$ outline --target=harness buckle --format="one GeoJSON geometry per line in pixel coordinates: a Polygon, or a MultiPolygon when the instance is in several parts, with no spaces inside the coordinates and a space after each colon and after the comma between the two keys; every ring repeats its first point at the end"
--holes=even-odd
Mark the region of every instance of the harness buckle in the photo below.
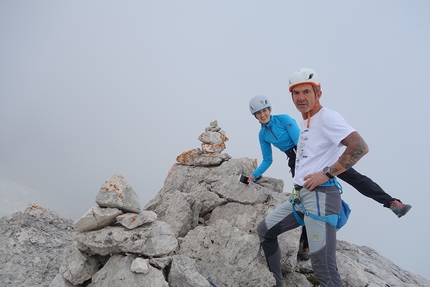
{"type": "Polygon", "coordinates": [[[294,202],[297,204],[301,204],[302,203],[300,199],[301,198],[294,198],[294,202]]]}

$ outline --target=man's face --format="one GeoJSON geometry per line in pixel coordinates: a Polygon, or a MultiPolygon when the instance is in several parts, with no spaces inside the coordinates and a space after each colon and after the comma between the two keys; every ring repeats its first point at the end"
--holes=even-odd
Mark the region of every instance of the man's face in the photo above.
{"type": "Polygon", "coordinates": [[[310,84],[302,84],[295,86],[292,91],[292,98],[294,103],[296,107],[301,113],[305,113],[309,112],[314,105],[316,101],[318,101],[321,95],[321,91],[318,91],[317,95],[316,93],[315,95],[314,87],[310,84]]]}
{"type": "Polygon", "coordinates": [[[269,122],[270,120],[271,108],[265,108],[255,113],[256,118],[260,121],[258,122],[265,124],[269,122]]]}

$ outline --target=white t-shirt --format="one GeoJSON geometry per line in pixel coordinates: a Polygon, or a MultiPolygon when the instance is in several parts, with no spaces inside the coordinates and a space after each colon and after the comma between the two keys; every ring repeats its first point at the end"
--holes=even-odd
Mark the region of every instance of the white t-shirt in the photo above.
{"type": "Polygon", "coordinates": [[[297,148],[295,171],[295,176],[293,179],[294,184],[303,186],[304,182],[304,177],[309,174],[322,171],[324,167],[329,166],[336,162],[344,150],[344,146],[340,142],[348,136],[348,135],[355,131],[338,112],[323,107],[319,112],[310,118],[310,127],[307,129],[307,119],[302,121],[300,125],[301,131],[297,148]]]}

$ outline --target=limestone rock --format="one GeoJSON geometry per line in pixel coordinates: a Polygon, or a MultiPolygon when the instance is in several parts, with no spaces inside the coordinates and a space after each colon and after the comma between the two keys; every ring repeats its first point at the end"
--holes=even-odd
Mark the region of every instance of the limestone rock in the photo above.
{"type": "Polygon", "coordinates": [[[221,163],[232,158],[227,154],[215,153],[205,153],[205,151],[197,148],[185,152],[179,155],[176,159],[179,164],[194,166],[203,166],[207,167],[220,165],[221,163]]]}
{"type": "Polygon", "coordinates": [[[172,258],[171,256],[166,256],[168,257],[156,258],[151,258],[149,261],[150,264],[155,267],[159,269],[164,269],[171,264],[172,258]]]}
{"type": "Polygon", "coordinates": [[[40,286],[44,287],[48,286],[55,277],[58,272],[61,261],[62,255],[66,247],[76,245],[73,239],[74,232],[72,225],[73,221],[65,218],[50,209],[32,203],[22,212],[17,212],[9,216],[0,218],[0,281],[2,286],[15,286],[19,287],[36,286],[40,286]]]}
{"type": "Polygon", "coordinates": [[[197,226],[198,222],[199,213],[201,208],[200,201],[185,194],[178,191],[173,191],[173,192],[164,194],[160,199],[157,205],[153,207],[154,212],[158,214],[158,218],[163,221],[168,222],[170,226],[172,231],[176,237],[182,237],[186,235],[188,231],[197,226]]]}
{"type": "Polygon", "coordinates": [[[92,282],[87,286],[90,287],[121,286],[126,286],[130,287],[134,286],[163,287],[170,287],[166,281],[162,272],[154,267],[148,266],[149,272],[146,274],[132,272],[131,268],[132,262],[137,258],[130,255],[126,256],[118,254],[114,254],[109,260],[103,268],[92,277],[92,282]]]}
{"type": "Polygon", "coordinates": [[[190,286],[197,287],[211,287],[211,285],[207,279],[201,275],[196,266],[195,260],[183,255],[174,255],[171,268],[169,275],[168,281],[170,287],[186,287],[190,286]]]}
{"type": "MultiPolygon", "coordinates": [[[[210,168],[197,168],[180,165],[174,165],[171,169],[167,177],[163,188],[154,199],[149,202],[145,207],[146,210],[152,210],[157,213],[158,219],[169,223],[174,233],[182,237],[191,229],[198,225],[199,218],[203,218],[215,210],[216,207],[224,205],[229,202],[239,202],[238,207],[248,207],[251,209],[258,204],[265,202],[269,202],[273,197],[271,187],[275,190],[282,190],[283,185],[283,181],[269,178],[264,180],[267,185],[262,185],[258,183],[253,183],[247,186],[238,182],[239,173],[251,173],[255,168],[255,160],[245,158],[243,159],[233,159],[223,163],[219,166],[210,168]]],[[[258,219],[264,218],[264,210],[261,210],[258,219]]],[[[286,194],[283,194],[283,201],[287,200],[286,194]]],[[[250,217],[250,220],[257,220],[257,217],[250,217]]],[[[257,222],[253,222],[254,227],[257,222]]]]}
{"type": "Polygon", "coordinates": [[[61,274],[57,274],[54,278],[52,282],[49,285],[49,287],[65,287],[82,286],[80,285],[74,285],[64,278],[61,274]]]}
{"type": "Polygon", "coordinates": [[[148,260],[147,259],[139,258],[139,257],[134,260],[133,261],[131,265],[131,271],[135,273],[149,274],[148,260]]]}
{"type": "Polygon", "coordinates": [[[78,247],[81,251],[91,255],[98,254],[103,256],[111,254],[126,253],[139,254],[149,257],[159,257],[164,256],[175,250],[178,244],[177,240],[167,224],[165,222],[155,221],[153,223],[130,230],[126,229],[121,226],[109,226],[99,230],[85,232],[76,234],[76,239],[78,243],[78,247]]]}
{"type": "Polygon", "coordinates": [[[342,281],[347,282],[354,282],[355,286],[365,286],[372,283],[376,286],[406,286],[410,287],[415,286],[430,286],[430,282],[428,282],[423,285],[424,282],[421,277],[411,276],[412,274],[404,270],[382,256],[374,249],[364,246],[358,246],[338,239],[337,244],[337,262],[342,281]]]}
{"type": "Polygon", "coordinates": [[[125,212],[129,212],[140,213],[141,209],[140,203],[137,195],[133,189],[125,179],[122,175],[118,175],[114,174],[109,179],[105,181],[101,187],[99,193],[97,194],[96,201],[97,204],[102,207],[113,208],[117,208],[125,212]]]}
{"type": "Polygon", "coordinates": [[[117,216],[116,219],[118,223],[129,229],[133,229],[138,227],[144,224],[153,222],[157,219],[157,215],[155,212],[151,211],[142,211],[142,212],[138,214],[134,213],[129,213],[117,216]]]}
{"type": "Polygon", "coordinates": [[[82,232],[99,229],[103,227],[107,226],[115,222],[118,215],[123,214],[123,212],[116,208],[103,208],[96,206],[94,206],[87,211],[84,215],[73,223],[74,229],[79,232],[82,232]]]}
{"type": "Polygon", "coordinates": [[[212,122],[211,121],[209,126],[205,128],[205,132],[218,132],[224,135],[225,135],[225,131],[222,130],[218,125],[218,124],[217,120],[216,120],[212,122]]]}
{"type": "Polygon", "coordinates": [[[207,144],[221,144],[225,142],[226,140],[225,136],[219,132],[205,131],[205,132],[201,134],[198,138],[202,143],[207,144]]]}
{"type": "Polygon", "coordinates": [[[92,275],[98,271],[99,266],[99,262],[94,258],[80,252],[76,247],[72,247],[65,250],[63,257],[62,263],[59,270],[60,274],[66,279],[74,285],[78,285],[83,283],[92,277],[92,275]]]}
{"type": "Polygon", "coordinates": [[[220,286],[249,286],[272,287],[275,283],[274,277],[268,270],[263,261],[258,259],[259,242],[258,237],[242,231],[223,220],[218,220],[213,225],[204,227],[199,226],[189,232],[181,244],[179,254],[188,256],[188,257],[199,260],[198,267],[202,270],[202,274],[206,277],[211,277],[215,285],[220,286]]]}

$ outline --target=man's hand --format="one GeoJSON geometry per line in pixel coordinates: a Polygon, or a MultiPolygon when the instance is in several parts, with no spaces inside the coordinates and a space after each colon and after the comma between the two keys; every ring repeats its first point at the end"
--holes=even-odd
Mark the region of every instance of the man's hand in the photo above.
{"type": "Polygon", "coordinates": [[[305,182],[304,184],[304,188],[311,191],[316,187],[321,184],[327,181],[328,179],[328,177],[322,172],[317,172],[315,173],[306,175],[304,178],[305,182]]]}
{"type": "MultiPolygon", "coordinates": [[[[351,167],[361,159],[364,155],[368,153],[369,149],[367,145],[362,138],[357,132],[353,132],[340,142],[347,147],[336,163],[330,165],[330,172],[334,177],[351,167]]],[[[304,181],[305,179],[304,187],[309,190],[312,190],[319,185],[325,182],[329,179],[323,172],[318,172],[304,176],[304,181]]]]}

